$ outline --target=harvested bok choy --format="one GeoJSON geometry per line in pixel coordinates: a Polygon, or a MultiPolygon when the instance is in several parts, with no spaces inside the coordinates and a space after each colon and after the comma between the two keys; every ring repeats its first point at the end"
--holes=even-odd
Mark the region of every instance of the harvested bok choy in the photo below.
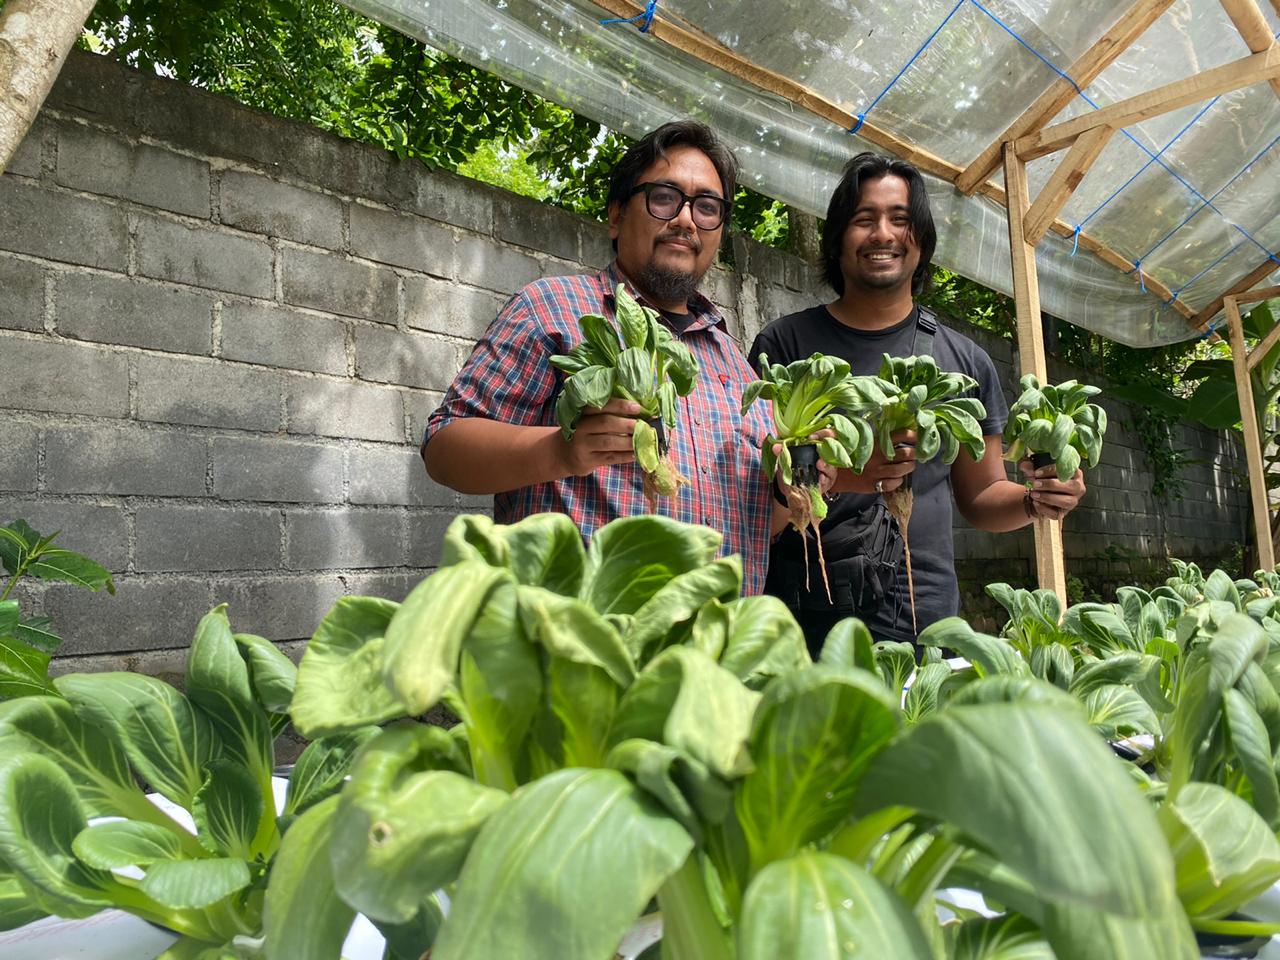
{"type": "Polygon", "coordinates": [[[643,410],[633,433],[633,447],[643,474],[645,496],[652,510],[658,496],[672,497],[687,481],[670,458],[670,432],[676,425],[676,400],[693,392],[699,368],[691,352],[661,323],[655,310],[637,303],[620,283],[615,294],[617,328],[603,316],[588,313],[578,320],[584,339],[567,354],[550,357],[553,367],[568,375],[556,407],[556,419],[566,440],[571,439],[585,409],[603,407],[612,397],[635,401],[643,410]]]}

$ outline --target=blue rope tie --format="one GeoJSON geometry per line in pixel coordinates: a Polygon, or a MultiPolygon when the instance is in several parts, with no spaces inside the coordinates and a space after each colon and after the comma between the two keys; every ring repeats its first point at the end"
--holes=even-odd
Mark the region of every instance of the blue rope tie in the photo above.
{"type": "Polygon", "coordinates": [[[1079,241],[1082,228],[1082,224],[1076,224],[1073,233],[1073,243],[1070,255],[1071,257],[1075,256],[1078,250],[1079,241]]]}
{"type": "Polygon", "coordinates": [[[1145,285],[1145,281],[1143,272],[1141,268],[1141,261],[1135,263],[1134,269],[1137,273],[1141,290],[1143,294],[1147,294],[1147,289],[1145,285]]]}
{"type": "Polygon", "coordinates": [[[649,0],[643,12],[631,18],[622,18],[606,19],[599,21],[601,25],[628,24],[637,24],[640,33],[647,33],[653,20],[658,0],[649,0]]]}
{"type": "Polygon", "coordinates": [[[1198,338],[1198,340],[1205,340],[1215,334],[1218,326],[1220,325],[1220,321],[1215,320],[1208,326],[1198,338]]]}
{"type": "Polygon", "coordinates": [[[856,124],[848,131],[850,135],[856,134],[864,124],[867,115],[893,87],[898,81],[920,57],[956,13],[968,0],[957,0],[952,9],[890,82],[875,98],[872,102],[863,112],[856,115],[856,124]]]}

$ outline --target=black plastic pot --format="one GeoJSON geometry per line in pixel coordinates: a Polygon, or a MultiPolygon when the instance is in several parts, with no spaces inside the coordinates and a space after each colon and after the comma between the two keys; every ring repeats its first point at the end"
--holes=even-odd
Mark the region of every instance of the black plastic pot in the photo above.
{"type": "Polygon", "coordinates": [[[656,431],[659,455],[664,456],[668,454],[669,450],[669,439],[666,430],[665,423],[661,415],[643,419],[656,431]]]}
{"type": "Polygon", "coordinates": [[[1030,455],[1030,459],[1033,469],[1037,469],[1057,463],[1051,453],[1045,452],[1035,452],[1030,455]]]}
{"type": "MultiPolygon", "coordinates": [[[[1196,931],[1195,936],[1203,957],[1224,958],[1240,958],[1244,960],[1257,957],[1261,950],[1271,941],[1270,937],[1253,937],[1208,933],[1196,931]]],[[[1231,920],[1246,920],[1251,919],[1235,912],[1224,919],[1231,920]]]]}
{"type": "Polygon", "coordinates": [[[803,444],[791,447],[792,481],[794,486],[819,487],[820,476],[817,468],[818,456],[816,444],[803,444]]]}

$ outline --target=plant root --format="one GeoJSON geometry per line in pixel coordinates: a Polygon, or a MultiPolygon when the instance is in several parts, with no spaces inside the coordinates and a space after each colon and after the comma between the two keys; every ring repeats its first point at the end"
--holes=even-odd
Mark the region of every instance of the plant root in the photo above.
{"type": "Polygon", "coordinates": [[[686,486],[689,482],[688,478],[680,473],[669,456],[664,454],[658,459],[658,470],[651,472],[642,470],[643,480],[643,493],[651,513],[656,513],[657,497],[675,497],[681,487],[686,486]]]}
{"type": "Polygon", "coordinates": [[[833,603],[830,587],[825,565],[825,560],[820,529],[821,522],[826,516],[825,504],[817,487],[794,485],[787,490],[787,498],[791,524],[801,536],[804,563],[806,592],[810,591],[808,548],[808,538],[810,530],[817,546],[818,562],[828,603],[833,603]]]}
{"type": "Polygon", "coordinates": [[[918,632],[912,566],[908,535],[908,528],[914,500],[912,488],[907,482],[892,491],[882,494],[890,514],[896,518],[903,538],[904,556],[908,581],[909,599],[912,617],[913,634],[918,632]]]}

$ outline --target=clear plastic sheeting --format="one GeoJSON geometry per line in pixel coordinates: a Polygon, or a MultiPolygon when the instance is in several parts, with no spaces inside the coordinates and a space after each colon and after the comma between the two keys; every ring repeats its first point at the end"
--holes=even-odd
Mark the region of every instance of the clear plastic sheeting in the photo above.
{"type": "MultiPolygon", "coordinates": [[[[1116,133],[1059,217],[1140,267],[1126,275],[1066,237],[1047,234],[1037,250],[1042,308],[1047,312],[1131,346],[1156,346],[1197,335],[1172,302],[1144,289],[1152,279],[1197,312],[1271,257],[1270,284],[1280,277],[1280,98],[1265,82],[1168,113],[1116,133]]],[[[743,59],[793,80],[892,135],[963,169],[1111,27],[1130,4],[1113,0],[921,0],[903,5],[865,0],[796,0],[768,3],[661,0],[655,10],[712,37],[743,59]]],[[[846,159],[872,145],[805,109],[681,52],[628,23],[601,25],[611,15],[585,0],[343,0],[353,8],[633,137],[673,118],[691,116],[708,122],[733,146],[744,166],[743,184],[821,217],[846,159]]],[[[1061,121],[1250,55],[1249,50],[1216,0],[1179,0],[1059,115],[1061,121]]],[[[935,262],[1001,291],[1012,289],[1004,208],[984,196],[962,197],[947,180],[926,176],[940,233],[935,262]]],[[[1033,197],[1061,160],[1061,152],[1028,164],[1033,197]]],[[[1274,7],[1262,5],[1271,33],[1280,33],[1274,7]]]]}

